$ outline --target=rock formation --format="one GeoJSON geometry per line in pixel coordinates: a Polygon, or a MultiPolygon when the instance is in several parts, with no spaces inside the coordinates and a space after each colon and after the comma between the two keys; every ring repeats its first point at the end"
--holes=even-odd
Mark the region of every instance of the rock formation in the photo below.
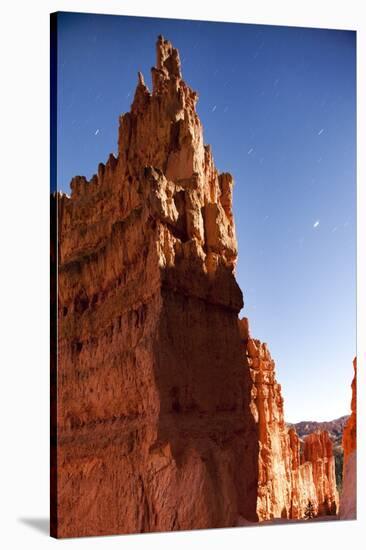
{"type": "Polygon", "coordinates": [[[232,209],[232,175],[217,172],[209,146],[204,145],[201,123],[195,109],[198,95],[183,82],[178,52],[160,36],[157,43],[157,64],[152,70],[152,92],[148,89],[140,72],[131,111],[120,118],[118,157],[111,155],[90,181],[78,175],[71,182],[71,197],[60,193],[53,197],[58,209],[58,313],[57,420],[52,440],[54,461],[53,465],[51,525],[52,535],[60,537],[234,526],[239,515],[255,521],[258,468],[258,427],[250,411],[251,377],[241,346],[237,318],[244,301],[234,275],[237,247],[232,209]]]}
{"type": "Polygon", "coordinates": [[[255,422],[258,427],[259,447],[258,460],[258,479],[257,512],[259,521],[282,517],[289,517],[291,498],[291,458],[289,450],[289,439],[284,419],[283,402],[281,387],[277,382],[275,376],[275,364],[266,345],[258,340],[251,338],[248,328],[248,322],[245,318],[240,321],[242,339],[246,350],[246,354],[252,380],[251,403],[251,409],[255,422]]]}
{"type": "Polygon", "coordinates": [[[317,515],[335,515],[338,509],[339,499],[336,487],[335,468],[335,460],[333,450],[333,443],[327,431],[317,431],[307,436],[304,440],[304,445],[302,457],[302,464],[309,463],[312,465],[312,474],[317,498],[316,509],[317,515]]]}
{"type": "Polygon", "coordinates": [[[352,385],[351,415],[344,429],[343,438],[344,457],[343,470],[343,489],[340,504],[340,519],[356,519],[357,475],[357,457],[356,453],[357,443],[357,429],[356,425],[357,409],[357,359],[355,358],[353,362],[354,374],[352,385]]]}
{"type": "Polygon", "coordinates": [[[350,415],[345,415],[336,419],[328,421],[304,421],[293,424],[288,424],[289,427],[293,427],[296,431],[300,438],[302,438],[309,434],[319,430],[328,432],[335,445],[341,444],[343,435],[344,427],[348,420],[350,415]]]}
{"type": "Polygon", "coordinates": [[[281,518],[302,519],[307,503],[311,501],[316,515],[336,514],[338,499],[335,476],[335,466],[332,442],[327,431],[313,433],[305,438],[303,448],[295,430],[287,427],[284,418],[283,398],[280,384],[276,383],[275,364],[271,357],[267,345],[250,336],[247,318],[245,318],[239,321],[240,333],[252,379],[251,410],[258,429],[259,444],[258,453],[258,475],[257,514],[260,521],[281,518]]]}
{"type": "Polygon", "coordinates": [[[313,470],[311,462],[305,462],[302,460],[303,452],[303,445],[294,428],[290,428],[288,432],[290,449],[291,463],[291,499],[289,504],[290,508],[289,517],[293,519],[300,519],[304,517],[305,510],[309,502],[312,504],[315,514],[318,515],[318,508],[317,493],[313,475],[313,470]]]}
{"type": "Polygon", "coordinates": [[[237,251],[232,205],[233,180],[230,174],[217,172],[209,146],[204,145],[202,127],[195,108],[198,95],[183,82],[178,51],[160,36],[157,43],[157,64],[152,70],[152,92],[140,72],[131,111],[120,118],[117,159],[112,154],[89,181],[78,175],[71,180],[71,197],[59,192],[52,197],[51,211],[57,208],[57,317],[58,325],[52,324],[58,347],[51,366],[53,400],[51,428],[51,533],[61,537],[236,526],[240,517],[248,521],[301,517],[310,499],[318,513],[327,513],[336,501],[334,470],[325,434],[307,439],[302,457],[299,437],[285,426],[281,388],[275,378],[275,366],[266,345],[250,337],[247,320],[237,321],[244,301],[234,275],[237,251]]]}

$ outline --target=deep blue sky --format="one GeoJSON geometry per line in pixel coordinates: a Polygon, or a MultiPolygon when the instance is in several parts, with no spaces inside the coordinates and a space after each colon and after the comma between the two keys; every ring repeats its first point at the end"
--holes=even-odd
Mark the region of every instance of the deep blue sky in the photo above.
{"type": "Polygon", "coordinates": [[[237,277],[244,294],[244,314],[249,317],[253,336],[267,342],[277,366],[277,377],[283,388],[286,419],[290,421],[331,419],[349,413],[352,360],[356,352],[355,223],[356,190],[355,169],[355,83],[356,34],[352,32],[283,27],[60,13],[58,41],[58,188],[68,192],[70,179],[77,174],[91,177],[101,161],[105,162],[110,152],[117,152],[118,116],[130,109],[139,69],[150,85],[150,69],[155,63],[155,44],[158,33],[169,39],[180,52],[184,79],[199,95],[198,112],[203,123],[205,142],[210,143],[218,170],[231,172],[235,178],[234,207],[239,249],[237,277]]]}

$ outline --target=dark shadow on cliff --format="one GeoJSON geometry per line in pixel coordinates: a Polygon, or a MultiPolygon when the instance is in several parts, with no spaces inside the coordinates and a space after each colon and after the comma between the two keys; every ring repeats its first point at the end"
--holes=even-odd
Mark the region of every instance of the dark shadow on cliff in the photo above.
{"type": "MultiPolygon", "coordinates": [[[[239,337],[238,316],[242,303],[242,295],[233,275],[229,270],[217,273],[217,277],[209,277],[198,269],[183,273],[179,266],[165,270],[162,294],[162,308],[154,351],[155,361],[155,380],[159,393],[161,406],[159,419],[158,442],[169,445],[180,476],[187,476],[190,463],[201,472],[200,488],[192,487],[192,516],[195,517],[196,498],[205,502],[206,521],[192,528],[212,528],[236,526],[239,515],[250,521],[257,521],[256,509],[258,482],[258,428],[250,410],[250,403],[252,382],[243,344],[239,337]],[[202,463],[197,465],[198,457],[202,463]]],[[[177,506],[178,517],[175,528],[184,529],[179,520],[179,500],[177,506]]]]}

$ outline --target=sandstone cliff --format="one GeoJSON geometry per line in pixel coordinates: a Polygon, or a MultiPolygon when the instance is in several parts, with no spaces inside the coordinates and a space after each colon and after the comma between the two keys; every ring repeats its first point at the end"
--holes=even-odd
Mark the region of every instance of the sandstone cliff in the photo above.
{"type": "Polygon", "coordinates": [[[247,318],[239,320],[240,333],[252,379],[251,404],[251,411],[258,430],[259,445],[258,452],[258,473],[257,514],[260,521],[281,518],[302,519],[309,500],[313,504],[315,515],[335,514],[338,506],[338,496],[335,477],[335,465],[332,442],[327,431],[317,432],[306,437],[303,448],[295,429],[287,427],[284,417],[284,403],[280,385],[276,381],[275,364],[266,345],[250,336],[247,318]]]}
{"type": "Polygon", "coordinates": [[[204,144],[202,126],[196,111],[197,94],[183,81],[178,51],[160,36],[150,92],[140,72],[131,111],[120,118],[117,159],[112,154],[90,181],[78,175],[71,182],[71,197],[60,193],[52,196],[52,207],[58,211],[58,277],[57,328],[51,332],[58,340],[58,354],[50,369],[54,395],[52,415],[51,534],[59,537],[234,526],[240,517],[253,522],[277,518],[301,518],[310,499],[319,514],[330,513],[338,499],[326,435],[311,437],[302,450],[297,434],[285,425],[281,389],[275,378],[275,365],[265,344],[250,337],[247,320],[237,321],[244,301],[234,275],[237,251],[232,205],[233,178],[216,170],[210,148],[204,144]]]}
{"type": "Polygon", "coordinates": [[[78,175],[71,181],[71,197],[60,193],[53,197],[58,209],[58,318],[57,423],[52,444],[59,471],[52,470],[54,493],[51,515],[52,534],[59,537],[233,526],[239,514],[249,520],[257,520],[258,427],[250,410],[251,377],[241,346],[237,318],[244,301],[234,275],[237,247],[232,209],[232,175],[217,173],[210,148],[204,144],[201,123],[196,112],[197,94],[184,83],[178,52],[160,36],[157,43],[157,64],[152,70],[152,91],[148,89],[140,72],[131,111],[120,118],[118,157],[110,156],[90,181],[78,175]]]}
{"type": "Polygon", "coordinates": [[[302,461],[303,446],[295,430],[291,427],[288,431],[290,443],[289,441],[291,461],[291,491],[290,510],[289,517],[293,519],[302,519],[309,501],[313,507],[314,514],[318,514],[317,490],[314,482],[312,462],[306,462],[302,461]]]}
{"type": "Polygon", "coordinates": [[[338,492],[336,488],[335,465],[335,461],[333,449],[333,443],[327,431],[317,431],[305,437],[302,458],[302,464],[309,463],[312,465],[312,474],[317,496],[316,510],[319,515],[336,515],[339,502],[338,492]]]}
{"type": "Polygon", "coordinates": [[[343,438],[344,457],[343,470],[343,489],[340,504],[340,519],[356,519],[357,475],[357,457],[356,453],[357,443],[357,381],[357,359],[355,358],[353,362],[354,374],[352,385],[351,415],[344,429],[343,438]]]}
{"type": "Polygon", "coordinates": [[[275,376],[275,365],[266,344],[252,338],[249,333],[247,319],[240,320],[242,340],[246,350],[246,354],[252,380],[251,403],[251,409],[255,423],[258,427],[259,446],[258,461],[258,476],[257,513],[260,521],[281,517],[289,517],[291,501],[291,459],[289,449],[289,440],[283,412],[283,400],[281,392],[281,387],[277,382],[275,376]]]}

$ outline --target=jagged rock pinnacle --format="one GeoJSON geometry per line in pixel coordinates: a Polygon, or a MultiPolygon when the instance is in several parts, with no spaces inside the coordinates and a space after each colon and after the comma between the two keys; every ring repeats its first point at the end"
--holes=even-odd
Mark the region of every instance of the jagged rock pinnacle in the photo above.
{"type": "Polygon", "coordinates": [[[157,46],[157,65],[153,70],[153,89],[150,93],[140,72],[131,111],[120,116],[118,159],[111,156],[89,183],[85,178],[73,178],[71,198],[59,196],[58,363],[59,392],[57,426],[59,436],[57,484],[58,536],[67,536],[234,526],[239,515],[255,520],[256,472],[252,470],[257,442],[253,435],[248,398],[249,372],[242,368],[242,354],[236,318],[244,302],[234,272],[237,250],[232,207],[233,177],[217,172],[211,150],[204,144],[202,126],[196,110],[197,95],[181,78],[179,55],[169,42],[160,37],[157,46]]]}
{"type": "Polygon", "coordinates": [[[143,75],[139,70],[138,75],[138,84],[142,86],[145,86],[145,83],[143,75]]]}
{"type": "Polygon", "coordinates": [[[300,461],[300,441],[295,430],[288,430],[284,416],[284,401],[281,388],[276,379],[275,364],[265,343],[251,337],[247,317],[239,320],[239,333],[245,349],[253,383],[251,409],[255,421],[258,426],[259,447],[258,462],[258,487],[257,512],[259,520],[269,520],[274,517],[286,517],[294,519],[301,519],[308,501],[312,503],[317,514],[335,514],[338,504],[338,496],[335,477],[335,464],[331,440],[327,432],[310,434],[306,441],[304,451],[305,460],[300,461]]]}
{"type": "Polygon", "coordinates": [[[160,70],[166,71],[169,77],[174,76],[178,78],[182,78],[181,69],[181,65],[178,50],[173,47],[170,41],[166,40],[160,35],[158,38],[156,45],[156,53],[157,55],[156,68],[160,70]]]}
{"type": "MultiPolygon", "coordinates": [[[[196,111],[197,94],[182,79],[179,55],[171,43],[159,35],[152,93],[146,86],[140,72],[131,110],[120,117],[118,157],[110,156],[89,182],[80,175],[71,181],[72,196],[57,197],[58,219],[58,316],[57,407],[57,416],[52,419],[57,426],[57,464],[52,465],[56,491],[52,524],[57,523],[57,536],[76,536],[237,526],[239,516],[253,522],[274,514],[291,513],[287,495],[270,487],[275,476],[287,483],[285,467],[271,465],[271,461],[290,460],[287,452],[280,451],[283,436],[286,440],[281,389],[275,380],[274,363],[266,346],[250,337],[247,320],[238,327],[238,315],[244,301],[235,276],[237,245],[232,205],[233,177],[217,171],[210,148],[204,144],[202,124],[196,111]],[[268,502],[267,496],[277,495],[279,502],[268,502]]],[[[302,469],[309,474],[311,464],[302,469]]]]}

